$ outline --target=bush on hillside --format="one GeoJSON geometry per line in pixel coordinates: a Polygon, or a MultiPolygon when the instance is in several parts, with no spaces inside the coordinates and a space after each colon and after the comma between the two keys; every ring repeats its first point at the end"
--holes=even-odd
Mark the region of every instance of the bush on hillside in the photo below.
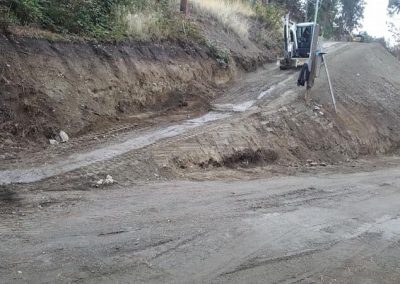
{"type": "Polygon", "coordinates": [[[47,29],[55,32],[64,33],[68,33],[98,37],[104,37],[114,30],[115,24],[115,11],[119,6],[133,5],[139,8],[146,6],[148,1],[144,0],[68,0],[64,1],[52,0],[0,0],[0,6],[8,19],[15,19],[20,25],[32,25],[47,29]]]}
{"type": "MultiPolygon", "coordinates": [[[[195,27],[190,22],[179,15],[179,0],[50,0],[0,0],[0,25],[5,26],[11,24],[27,25],[37,27],[61,34],[73,34],[95,38],[112,40],[129,37],[144,41],[160,39],[176,38],[180,36],[198,37],[195,27]]],[[[278,28],[278,24],[283,13],[281,9],[274,5],[265,6],[249,0],[189,0],[193,12],[211,16],[221,23],[227,30],[231,31],[243,39],[248,39],[250,26],[248,17],[257,17],[269,29],[273,30],[278,28]]]]}

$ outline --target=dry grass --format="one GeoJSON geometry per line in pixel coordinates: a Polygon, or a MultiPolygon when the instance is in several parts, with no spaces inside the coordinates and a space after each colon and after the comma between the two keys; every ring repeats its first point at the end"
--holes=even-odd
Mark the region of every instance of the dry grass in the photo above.
{"type": "Polygon", "coordinates": [[[159,38],[163,38],[166,36],[160,23],[161,14],[157,12],[138,12],[136,13],[126,12],[125,15],[126,31],[127,35],[136,39],[145,41],[149,40],[153,37],[159,38]]]}
{"type": "Polygon", "coordinates": [[[190,0],[196,13],[205,16],[209,15],[211,16],[223,25],[226,29],[231,31],[243,39],[247,39],[249,34],[249,24],[246,18],[254,15],[255,13],[250,4],[246,2],[239,0],[190,0]]]}
{"type": "MultiPolygon", "coordinates": [[[[156,6],[155,1],[152,0],[154,5],[149,4],[150,8],[141,11],[137,11],[127,8],[121,8],[118,12],[118,21],[124,28],[124,32],[130,37],[140,40],[146,41],[154,39],[162,39],[172,37],[176,34],[177,30],[182,29],[182,20],[178,19],[176,15],[171,17],[171,12],[167,17],[165,11],[154,9],[156,6]]],[[[191,9],[193,13],[205,17],[211,17],[221,24],[226,30],[232,32],[241,38],[247,40],[249,36],[249,21],[245,18],[256,15],[249,2],[241,0],[190,0],[191,9]]],[[[178,12],[180,0],[174,0],[170,2],[169,11],[178,12]]]]}
{"type": "Polygon", "coordinates": [[[123,32],[130,37],[140,41],[147,41],[164,39],[176,37],[180,32],[184,24],[182,19],[177,15],[173,15],[172,11],[176,8],[168,7],[163,7],[167,10],[162,10],[160,6],[157,6],[156,1],[152,1],[146,9],[140,11],[127,7],[122,7],[118,10],[117,15],[118,20],[117,21],[123,28],[123,32]]]}

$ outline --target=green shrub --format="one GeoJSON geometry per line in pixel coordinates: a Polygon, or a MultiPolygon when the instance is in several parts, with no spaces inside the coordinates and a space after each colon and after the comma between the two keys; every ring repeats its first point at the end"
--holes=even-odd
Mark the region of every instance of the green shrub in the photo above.
{"type": "Polygon", "coordinates": [[[86,0],[80,0],[74,1],[70,0],[55,4],[54,2],[61,2],[54,0],[47,0],[43,6],[44,14],[41,21],[42,26],[57,32],[70,33],[82,35],[87,35],[100,38],[108,35],[114,28],[114,18],[113,14],[116,6],[126,1],[120,0],[94,0],[90,1],[86,0]]]}
{"type": "MultiPolygon", "coordinates": [[[[193,23],[178,14],[179,0],[0,0],[0,26],[6,26],[14,23],[39,27],[60,34],[69,34],[107,40],[123,39],[129,37],[143,41],[184,37],[198,39],[200,34],[193,23]]],[[[226,28],[244,39],[248,39],[250,26],[247,20],[248,17],[256,17],[264,24],[264,28],[275,29],[280,25],[280,20],[283,13],[282,9],[274,5],[265,6],[258,4],[251,6],[247,0],[190,0],[194,11],[212,15],[226,28]]]]}
{"type": "Polygon", "coordinates": [[[172,10],[178,11],[177,0],[0,0],[0,14],[1,18],[0,25],[5,26],[12,23],[37,26],[57,33],[68,34],[73,34],[101,39],[121,39],[127,36],[141,40],[147,40],[155,38],[167,38],[176,36],[181,34],[187,36],[195,33],[195,28],[178,15],[173,13],[172,10]]]}
{"type": "Polygon", "coordinates": [[[9,0],[5,2],[5,7],[8,7],[9,11],[9,16],[15,16],[21,24],[27,24],[34,23],[40,20],[43,16],[42,12],[42,8],[38,0],[9,0]]]}
{"type": "Polygon", "coordinates": [[[231,53],[228,49],[219,47],[213,42],[209,41],[205,41],[205,45],[209,48],[210,53],[209,55],[216,59],[219,62],[223,64],[229,64],[231,57],[231,53]]]}

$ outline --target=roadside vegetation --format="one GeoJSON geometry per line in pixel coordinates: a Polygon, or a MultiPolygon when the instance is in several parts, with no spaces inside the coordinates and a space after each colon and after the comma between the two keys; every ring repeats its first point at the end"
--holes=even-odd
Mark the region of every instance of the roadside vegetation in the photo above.
{"type": "MultiPolygon", "coordinates": [[[[60,39],[68,37],[74,37],[104,41],[120,41],[128,39],[145,42],[186,39],[198,41],[207,43],[207,39],[202,38],[196,20],[211,18],[225,29],[246,42],[250,37],[268,48],[271,41],[276,42],[280,35],[282,17],[289,12],[293,20],[300,21],[312,21],[315,9],[313,1],[291,0],[272,0],[268,1],[256,0],[189,0],[190,10],[191,15],[197,17],[186,17],[180,13],[179,8],[180,0],[67,0],[63,1],[55,0],[0,0],[0,28],[7,33],[10,27],[17,27],[29,30],[40,31],[39,36],[51,39],[60,39]]],[[[325,38],[342,40],[348,38],[360,25],[363,15],[365,0],[323,0],[318,18],[325,38]]],[[[399,27],[392,25],[391,29],[397,41],[392,51],[399,57],[400,36],[399,27]]],[[[390,14],[395,15],[400,12],[400,0],[390,0],[388,10],[390,14]]],[[[220,58],[225,56],[224,52],[218,51],[220,58]]]]}
{"type": "Polygon", "coordinates": [[[3,19],[3,26],[11,26],[16,25],[34,27],[65,35],[69,34],[105,40],[109,40],[120,39],[129,36],[137,37],[140,40],[148,40],[154,37],[164,38],[174,33],[176,28],[177,16],[172,14],[171,1],[165,0],[94,0],[90,1],[82,0],[69,0],[65,1],[51,0],[0,0],[0,12],[3,19]]]}
{"type": "MultiPolygon", "coordinates": [[[[0,0],[0,11],[1,25],[4,31],[11,26],[20,26],[40,29],[63,35],[73,35],[102,40],[121,40],[130,38],[141,41],[154,41],[168,39],[175,39],[184,37],[195,38],[199,37],[195,24],[190,17],[185,17],[179,13],[179,0],[72,0],[63,1],[51,0],[0,0]]],[[[270,29],[277,29],[284,10],[278,5],[263,6],[256,1],[248,0],[189,0],[191,13],[212,17],[220,23],[225,29],[230,31],[242,38],[248,38],[250,26],[248,18],[258,18],[268,25],[270,29]]]]}

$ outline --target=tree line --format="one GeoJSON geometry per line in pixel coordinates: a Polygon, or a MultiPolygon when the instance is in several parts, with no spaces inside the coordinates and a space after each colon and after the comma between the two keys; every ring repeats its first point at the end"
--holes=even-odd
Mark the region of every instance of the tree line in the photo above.
{"type": "MultiPolygon", "coordinates": [[[[318,21],[320,25],[324,36],[328,38],[340,38],[349,35],[361,26],[361,22],[364,16],[365,0],[321,0],[321,5],[319,11],[318,21]]],[[[267,5],[280,5],[286,8],[294,20],[299,21],[313,21],[316,0],[261,0],[267,5]]],[[[400,0],[389,0],[388,11],[390,15],[400,14],[400,0]]],[[[400,28],[392,26],[389,27],[396,39],[400,39],[400,28]]]]}
{"type": "MultiPolygon", "coordinates": [[[[328,38],[338,37],[351,34],[355,29],[359,27],[362,19],[363,19],[365,2],[364,0],[322,0],[320,5],[318,22],[320,23],[324,36],[328,38]]],[[[264,5],[278,5],[290,12],[291,18],[297,21],[313,21],[315,10],[316,0],[249,0],[254,3],[259,2],[264,5]]],[[[190,0],[181,0],[181,11],[187,14],[190,0]]],[[[400,0],[391,0],[392,6],[397,7],[400,5],[400,0]]]]}
{"type": "MultiPolygon", "coordinates": [[[[365,0],[322,0],[320,3],[318,21],[320,25],[324,36],[328,38],[339,37],[345,35],[351,34],[355,29],[359,27],[364,15],[365,0]]],[[[306,1],[300,0],[270,0],[268,4],[276,4],[284,6],[291,14],[296,21],[313,21],[314,19],[316,0],[310,0],[306,1]]]]}

